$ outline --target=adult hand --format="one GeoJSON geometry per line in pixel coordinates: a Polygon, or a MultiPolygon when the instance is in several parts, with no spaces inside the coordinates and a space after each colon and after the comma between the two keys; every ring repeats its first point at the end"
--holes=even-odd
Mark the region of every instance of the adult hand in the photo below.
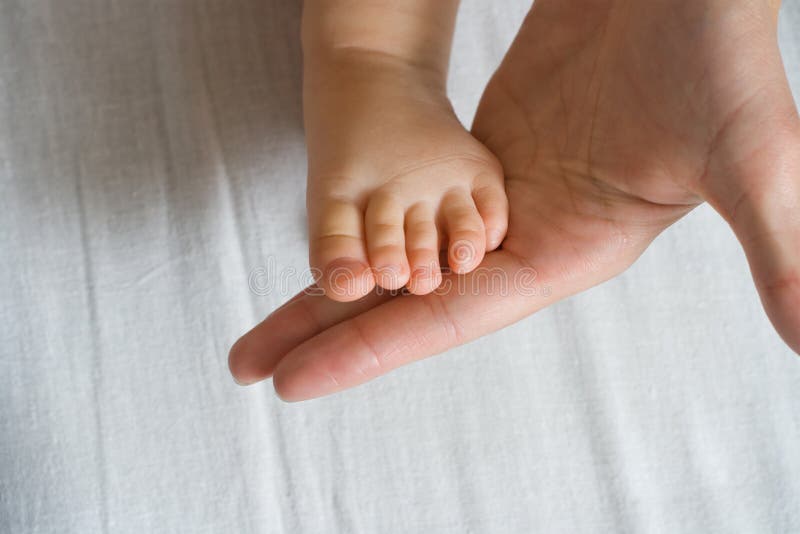
{"type": "Polygon", "coordinates": [[[354,386],[395,368],[497,330],[563,298],[604,281],[626,269],[661,231],[706,199],[729,222],[744,247],[766,311],[781,335],[796,352],[800,347],[800,211],[800,124],[776,44],[778,4],[770,1],[660,0],[645,2],[602,0],[537,0],[507,56],[485,91],[472,131],[503,163],[510,204],[509,230],[502,249],[487,255],[481,270],[464,277],[446,276],[450,289],[422,297],[374,295],[347,305],[310,295],[298,295],[239,340],[230,351],[230,368],[239,382],[252,383],[274,374],[275,391],[286,400],[306,399],[354,386]],[[508,291],[497,290],[498,273],[506,280],[508,291]]]}

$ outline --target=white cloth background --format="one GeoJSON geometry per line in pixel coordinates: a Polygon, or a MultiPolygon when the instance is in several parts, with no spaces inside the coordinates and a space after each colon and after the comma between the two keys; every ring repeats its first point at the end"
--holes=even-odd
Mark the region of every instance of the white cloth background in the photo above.
{"type": "MultiPolygon", "coordinates": [[[[289,406],[276,399],[269,382],[245,390],[232,383],[225,362],[230,342],[286,298],[288,290],[258,296],[248,286],[249,273],[261,267],[302,270],[306,265],[304,197],[305,166],[300,103],[299,1],[280,0],[0,0],[0,531],[4,533],[257,533],[800,532],[800,362],[774,333],[757,300],[742,253],[729,228],[707,207],[701,207],[661,236],[630,271],[609,283],[558,304],[504,331],[332,397],[289,406]]],[[[529,7],[524,0],[466,0],[460,15],[451,78],[452,98],[461,117],[469,124],[482,89],[529,7]]],[[[781,19],[781,45],[796,95],[800,89],[800,2],[786,0],[781,19]]],[[[290,290],[300,289],[303,280],[292,276],[290,290]]]]}

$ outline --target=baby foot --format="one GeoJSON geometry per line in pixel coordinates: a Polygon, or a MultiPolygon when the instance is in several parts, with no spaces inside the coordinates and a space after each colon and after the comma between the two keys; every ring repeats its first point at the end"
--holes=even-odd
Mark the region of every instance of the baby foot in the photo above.
{"type": "Polygon", "coordinates": [[[310,263],[319,285],[332,300],[353,301],[369,293],[376,285],[391,291],[405,287],[414,294],[427,294],[441,284],[440,250],[446,250],[447,266],[456,273],[468,273],[478,267],[485,253],[498,247],[506,234],[508,211],[501,166],[492,154],[466,131],[455,116],[444,93],[417,71],[401,65],[387,65],[383,60],[359,61],[357,66],[343,61],[335,71],[306,80],[304,100],[309,161],[307,198],[310,234],[310,263]]]}

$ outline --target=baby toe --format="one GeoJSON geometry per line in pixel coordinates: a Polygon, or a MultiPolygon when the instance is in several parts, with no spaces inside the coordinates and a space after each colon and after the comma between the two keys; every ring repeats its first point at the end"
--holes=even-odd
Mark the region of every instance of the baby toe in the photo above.
{"type": "Polygon", "coordinates": [[[441,284],[442,278],[439,261],[439,236],[435,220],[434,210],[429,206],[419,204],[412,207],[407,214],[405,224],[406,248],[410,271],[410,277],[406,287],[411,293],[422,295],[432,292],[441,284]]]}
{"type": "Polygon", "coordinates": [[[486,249],[486,233],[482,219],[470,194],[458,191],[450,193],[443,199],[441,209],[448,238],[448,264],[455,273],[461,274],[469,272],[476,268],[482,260],[486,249]]]}
{"type": "Polygon", "coordinates": [[[369,202],[365,216],[365,227],[368,257],[377,284],[385,289],[396,290],[405,286],[409,278],[409,269],[407,257],[405,252],[404,211],[401,205],[388,195],[376,194],[369,202]]]}
{"type": "Polygon", "coordinates": [[[472,192],[472,197],[484,224],[486,237],[486,251],[494,250],[500,245],[505,237],[508,225],[508,201],[502,182],[477,186],[472,192]]]}

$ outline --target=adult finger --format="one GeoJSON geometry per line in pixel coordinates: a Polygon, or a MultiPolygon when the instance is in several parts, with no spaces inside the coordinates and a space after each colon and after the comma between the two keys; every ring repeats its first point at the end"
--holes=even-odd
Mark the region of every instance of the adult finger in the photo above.
{"type": "Polygon", "coordinates": [[[232,347],[229,354],[229,368],[235,380],[242,385],[248,385],[270,377],[278,361],[291,350],[318,333],[344,320],[361,313],[392,297],[388,292],[379,293],[375,292],[355,302],[344,303],[334,301],[324,296],[315,288],[307,288],[288,301],[238,340],[232,347]]]}
{"type": "Polygon", "coordinates": [[[384,302],[341,321],[295,347],[277,365],[273,378],[276,391],[283,400],[294,401],[317,397],[360,384],[398,367],[443,351],[504,327],[565,296],[580,289],[578,280],[559,288],[548,288],[547,281],[539,280],[536,272],[508,251],[498,251],[488,255],[480,268],[465,276],[447,275],[436,292],[423,296],[407,295],[384,302]]]}

